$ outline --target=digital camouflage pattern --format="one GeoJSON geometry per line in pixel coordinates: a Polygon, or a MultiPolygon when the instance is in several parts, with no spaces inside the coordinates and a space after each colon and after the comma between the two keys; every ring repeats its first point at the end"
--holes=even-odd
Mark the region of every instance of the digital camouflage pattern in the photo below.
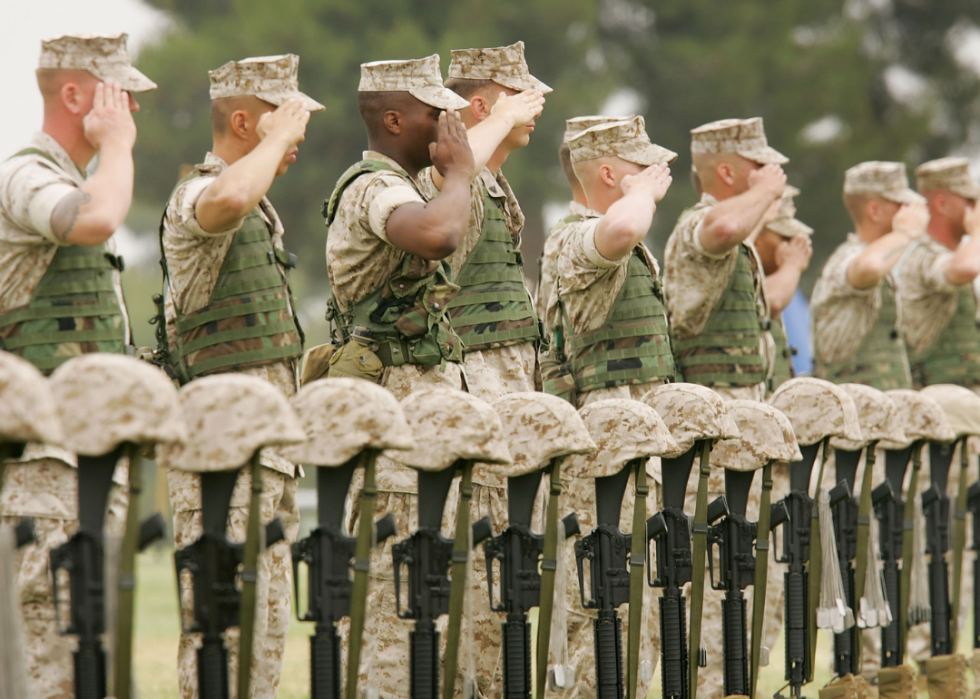
{"type": "Polygon", "coordinates": [[[910,188],[904,163],[897,162],[867,161],[851,167],[846,171],[843,192],[845,197],[857,195],[870,196],[878,196],[899,204],[907,204],[925,201],[922,197],[910,188]]]}
{"type": "Polygon", "coordinates": [[[61,444],[64,438],[64,431],[46,378],[29,362],[7,352],[0,351],[0,442],[24,443],[29,441],[61,444]]]}
{"type": "Polygon", "coordinates": [[[575,225],[587,216],[597,218],[601,215],[594,212],[585,205],[572,201],[569,206],[569,213],[557,222],[548,232],[544,244],[540,261],[538,284],[535,302],[535,310],[539,318],[544,321],[546,329],[550,330],[554,323],[550,318],[549,309],[554,287],[559,254],[570,231],[575,225]]]}
{"type": "Polygon", "coordinates": [[[542,469],[557,457],[594,452],[597,447],[579,413],[565,400],[541,392],[526,392],[507,395],[492,402],[491,406],[501,418],[504,436],[512,459],[512,464],[489,467],[498,474],[507,477],[515,477],[542,469]]]}
{"type": "Polygon", "coordinates": [[[678,453],[686,453],[697,441],[709,439],[717,441],[739,437],[738,427],[729,410],[726,402],[715,392],[708,388],[693,384],[675,383],[662,385],[652,390],[642,397],[642,402],[656,410],[659,414],[678,446],[678,453]]]}
{"type": "Polygon", "coordinates": [[[762,117],[745,119],[725,119],[709,123],[691,130],[692,139],[691,150],[692,154],[706,154],[735,153],[748,160],[761,164],[785,164],[789,162],[788,158],[769,146],[765,135],[762,117]]]}
{"type": "Polygon", "coordinates": [[[598,124],[576,134],[568,141],[571,160],[575,163],[606,157],[617,157],[623,160],[646,167],[654,165],[671,163],[677,158],[677,154],[667,149],[652,143],[645,129],[645,119],[641,116],[635,116],[626,121],[598,124]]]}
{"type": "Polygon", "coordinates": [[[774,232],[783,237],[792,238],[798,235],[810,235],[814,232],[811,227],[796,219],[796,208],[794,202],[795,197],[800,194],[800,190],[788,185],[784,190],[776,218],[767,225],[766,229],[774,232]]]}
{"type": "Polygon", "coordinates": [[[963,157],[947,157],[923,163],[915,168],[916,182],[916,188],[921,193],[946,190],[968,199],[980,199],[980,185],[970,176],[970,159],[963,157]]]}
{"type": "Polygon", "coordinates": [[[863,441],[856,407],[849,394],[830,382],[810,377],[800,377],[786,382],[770,397],[769,403],[785,414],[793,426],[798,443],[802,446],[812,445],[828,437],[841,437],[856,442],[863,441]]]}
{"type": "Polygon", "coordinates": [[[536,90],[546,94],[552,92],[551,88],[530,74],[525,57],[523,40],[509,46],[480,49],[462,49],[452,50],[450,65],[448,71],[449,79],[489,80],[517,91],[536,90]]]}
{"type": "Polygon", "coordinates": [[[362,64],[358,92],[372,92],[405,91],[427,105],[440,109],[461,109],[469,105],[467,101],[451,90],[444,87],[440,66],[440,58],[437,53],[421,59],[395,61],[380,61],[362,64]]]}
{"type": "Polygon", "coordinates": [[[575,117],[565,120],[566,128],[563,135],[563,143],[568,144],[572,138],[585,130],[601,124],[605,124],[624,121],[630,121],[634,118],[632,114],[627,116],[585,116],[575,117]]]}
{"type": "Polygon", "coordinates": [[[919,394],[935,401],[943,410],[956,438],[980,435],[980,397],[974,391],[958,386],[950,384],[937,384],[920,389],[919,394]]]}
{"type": "Polygon", "coordinates": [[[850,396],[856,407],[862,438],[858,440],[850,440],[844,437],[833,437],[830,442],[832,448],[853,451],[861,449],[869,443],[883,440],[900,443],[906,441],[903,426],[903,421],[896,405],[887,394],[872,387],[861,384],[846,383],[837,385],[850,396]]]}
{"type": "Polygon", "coordinates": [[[319,466],[341,466],[365,449],[409,449],[415,446],[415,441],[399,402],[389,391],[368,381],[351,378],[326,378],[305,385],[290,401],[309,439],[299,444],[283,447],[280,451],[284,457],[294,462],[319,466]]]}
{"type": "Polygon", "coordinates": [[[879,444],[886,449],[902,449],[919,440],[942,442],[952,442],[955,438],[955,434],[946,417],[944,410],[935,400],[920,392],[905,389],[887,391],[886,395],[895,403],[904,429],[906,440],[902,442],[882,440],[879,444]]]}
{"type": "Polygon", "coordinates": [[[727,407],[739,430],[739,437],[722,441],[713,447],[710,457],[711,467],[745,472],[758,470],[772,461],[790,462],[802,459],[792,424],[786,416],[774,407],[757,401],[733,400],[728,403],[727,407]]]}
{"type": "Polygon", "coordinates": [[[113,79],[127,92],[143,92],[155,89],[158,86],[134,67],[127,49],[128,34],[121,33],[113,35],[70,34],[42,41],[41,51],[38,68],[42,70],[82,70],[87,71],[100,80],[113,79]]]}
{"type": "Polygon", "coordinates": [[[322,111],[325,107],[300,91],[298,87],[298,78],[299,56],[292,54],[277,56],[270,56],[247,58],[240,61],[230,61],[213,71],[209,71],[210,85],[210,96],[212,100],[239,96],[251,95],[277,106],[289,100],[300,100],[308,111],[322,111]]]}
{"type": "Polygon", "coordinates": [[[180,403],[188,429],[187,441],[180,444],[160,446],[157,453],[159,463],[167,468],[196,472],[235,470],[248,463],[255,451],[263,447],[298,443],[307,440],[306,432],[283,393],[270,383],[256,377],[238,374],[220,374],[199,378],[180,389],[180,403]]]}

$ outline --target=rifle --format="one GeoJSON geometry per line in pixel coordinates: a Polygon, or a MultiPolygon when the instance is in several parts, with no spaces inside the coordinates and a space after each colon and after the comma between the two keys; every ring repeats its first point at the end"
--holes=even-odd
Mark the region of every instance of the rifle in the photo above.
{"type": "MultiPolygon", "coordinates": [[[[307,610],[301,614],[297,605],[297,620],[315,622],[315,632],[310,638],[310,699],[341,699],[341,644],[335,623],[350,614],[353,585],[350,575],[351,563],[356,557],[357,537],[348,536],[343,528],[344,505],[354,472],[361,458],[360,454],[337,468],[317,467],[317,526],[308,537],[292,544],[295,599],[300,600],[300,563],[305,563],[307,571],[307,610]]],[[[394,517],[389,513],[377,522],[377,542],[382,542],[396,533],[394,517]]]]}
{"type": "MultiPolygon", "coordinates": [[[[228,629],[239,625],[242,593],[235,584],[239,566],[244,562],[246,544],[232,543],[227,537],[227,524],[232,494],[241,469],[228,471],[208,472],[200,474],[202,505],[202,534],[196,541],[174,553],[179,602],[185,597],[185,572],[190,576],[193,593],[193,620],[190,626],[182,625],[184,633],[202,632],[202,645],[197,651],[198,691],[201,699],[227,699],[229,695],[228,654],[221,635],[228,629]]],[[[266,541],[269,546],[285,538],[281,523],[278,518],[266,525],[266,541]]],[[[239,663],[251,668],[251,654],[240,653],[239,663]]]]}
{"type": "Polygon", "coordinates": [[[975,558],[973,566],[974,583],[973,590],[974,611],[973,646],[975,650],[980,649],[980,479],[969,487],[967,497],[967,509],[971,516],[973,531],[973,539],[972,550],[978,552],[975,558]]]}
{"type": "MultiPolygon", "coordinates": [[[[857,555],[859,503],[853,492],[858,467],[863,450],[852,451],[837,449],[835,453],[835,462],[838,484],[830,490],[830,505],[833,510],[834,529],[839,565],[844,586],[845,604],[852,609],[857,609],[854,561],[857,555]]],[[[852,627],[834,635],[834,670],[836,677],[859,674],[859,659],[857,655],[859,628],[856,624],[852,627]]]]}
{"type": "MultiPolygon", "coordinates": [[[[951,614],[948,571],[945,555],[949,547],[950,500],[947,491],[949,471],[954,453],[955,444],[930,443],[930,487],[920,496],[926,521],[926,551],[930,556],[928,567],[928,584],[930,604],[930,635],[932,656],[950,655],[953,651],[951,627],[951,614]]],[[[965,439],[962,448],[966,448],[965,439]]]]}

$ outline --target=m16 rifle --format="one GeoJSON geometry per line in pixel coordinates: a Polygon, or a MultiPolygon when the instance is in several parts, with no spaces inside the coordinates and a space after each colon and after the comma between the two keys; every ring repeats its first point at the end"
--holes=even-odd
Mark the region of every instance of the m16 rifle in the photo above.
{"type": "MultiPolygon", "coordinates": [[[[953,651],[951,624],[951,609],[949,591],[949,576],[946,557],[949,546],[950,501],[947,490],[949,472],[955,449],[955,443],[931,443],[929,447],[930,457],[930,487],[920,496],[926,521],[926,551],[930,556],[928,567],[928,588],[929,592],[931,652],[933,656],[950,655],[953,651]]],[[[965,439],[961,448],[966,449],[965,439]]]]}
{"type": "Polygon", "coordinates": [[[974,650],[980,650],[980,480],[969,486],[967,497],[967,509],[971,516],[973,532],[973,540],[972,549],[977,553],[973,565],[973,599],[974,605],[973,646],[974,650]]]}
{"type": "MultiPolygon", "coordinates": [[[[859,503],[853,492],[858,467],[863,450],[851,451],[838,448],[835,452],[835,464],[838,483],[829,492],[829,502],[833,512],[834,533],[837,547],[839,566],[843,583],[846,605],[852,609],[857,609],[854,562],[857,555],[858,537],[858,517],[859,503]]],[[[860,628],[856,625],[834,635],[834,672],[837,677],[858,673],[857,640],[860,628]]]]}

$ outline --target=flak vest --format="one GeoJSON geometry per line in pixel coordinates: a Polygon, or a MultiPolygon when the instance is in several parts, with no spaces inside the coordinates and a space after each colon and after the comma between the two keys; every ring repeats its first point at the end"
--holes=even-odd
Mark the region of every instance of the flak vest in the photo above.
{"type": "MultiPolygon", "coordinates": [[[[122,354],[126,352],[126,327],[124,314],[113,283],[113,272],[123,268],[122,258],[109,252],[104,244],[92,246],[59,246],[27,305],[0,313],[0,348],[20,356],[33,364],[45,375],[73,357],[98,352],[122,354]]],[[[29,148],[10,156],[37,155],[56,163],[51,155],[39,149],[29,148]]]]}
{"type": "Polygon", "coordinates": [[[933,343],[924,351],[911,358],[912,375],[916,386],[923,386],[946,383],[969,387],[980,386],[980,330],[977,319],[977,301],[972,283],[960,287],[954,314],[933,343]]]}
{"type": "Polygon", "coordinates": [[[784,325],[780,317],[772,320],[770,330],[775,346],[775,356],[770,391],[774,391],[781,385],[796,375],[792,365],[792,357],[795,353],[794,348],[789,345],[784,325]]]}
{"type": "MultiPolygon", "coordinates": [[[[169,350],[168,363],[182,384],[200,376],[295,359],[302,355],[303,334],[294,312],[290,289],[285,279],[285,271],[296,266],[296,255],[274,247],[272,241],[273,227],[264,220],[258,207],[247,215],[233,239],[220,268],[217,281],[206,306],[186,314],[176,304],[176,347],[169,350]]],[[[164,294],[168,290],[170,278],[163,246],[164,224],[161,218],[160,231],[161,261],[164,277],[164,294]]],[[[206,173],[206,166],[198,166],[181,184],[206,173]]]]}
{"type": "Polygon", "coordinates": [[[460,287],[458,294],[448,303],[448,314],[451,325],[463,343],[465,351],[476,351],[528,342],[536,342],[540,337],[539,325],[530,295],[526,287],[522,267],[523,259],[520,251],[515,247],[511,233],[507,226],[501,200],[492,196],[481,180],[484,215],[479,241],[467,257],[455,281],[460,287]]]}
{"type": "Polygon", "coordinates": [[[857,383],[867,385],[880,390],[905,389],[912,388],[905,346],[897,328],[898,312],[894,290],[889,277],[880,282],[881,304],[877,320],[850,359],[836,362],[823,362],[815,358],[815,372],[817,376],[835,383],[857,383]]]}
{"type": "Polygon", "coordinates": [[[685,381],[710,387],[717,385],[732,387],[752,386],[766,381],[768,368],[762,350],[766,322],[760,319],[755,294],[755,283],[750,253],[745,244],[738,244],[736,265],[728,284],[701,332],[697,335],[686,339],[672,338],[676,364],[685,381]]]}
{"type": "MultiPolygon", "coordinates": [[[[451,327],[447,314],[448,307],[460,290],[452,281],[452,272],[445,260],[434,263],[406,253],[396,271],[373,292],[342,311],[332,292],[328,300],[327,319],[333,322],[341,337],[336,339],[345,344],[355,338],[370,345],[385,367],[415,364],[427,367],[462,361],[463,343],[451,327]]],[[[350,168],[342,175],[329,199],[324,204],[321,210],[329,227],[335,219],[342,194],[357,177],[373,172],[388,171],[400,177],[418,192],[418,186],[407,174],[382,161],[362,160],[350,168]]]]}

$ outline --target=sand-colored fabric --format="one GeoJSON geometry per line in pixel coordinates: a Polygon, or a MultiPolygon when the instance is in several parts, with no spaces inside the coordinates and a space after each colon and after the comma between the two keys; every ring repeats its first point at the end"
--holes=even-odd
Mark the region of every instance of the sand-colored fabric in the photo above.
{"type": "Polygon", "coordinates": [[[64,433],[53,397],[47,380],[36,367],[29,362],[11,353],[0,351],[0,442],[42,442],[52,444],[62,444],[64,433]]]}
{"type": "Polygon", "coordinates": [[[683,383],[672,383],[658,386],[643,396],[642,402],[656,410],[660,415],[674,440],[677,444],[679,453],[687,452],[698,440],[723,440],[739,437],[739,431],[736,423],[729,411],[726,402],[715,392],[708,388],[699,385],[683,383]]]}
{"type": "Polygon", "coordinates": [[[576,163],[606,157],[616,157],[646,167],[658,164],[671,163],[677,158],[677,154],[667,149],[652,143],[645,129],[645,119],[641,116],[636,116],[626,121],[598,124],[578,133],[569,140],[571,162],[576,163]]]}
{"type": "Polygon", "coordinates": [[[948,191],[968,199],[980,199],[980,184],[973,179],[970,173],[970,162],[968,158],[962,157],[946,157],[924,163],[915,168],[916,186],[920,193],[935,191],[948,191]]]}
{"type": "Polygon", "coordinates": [[[848,393],[828,381],[809,377],[801,377],[785,382],[770,398],[768,402],[784,413],[792,423],[798,442],[801,446],[812,445],[828,437],[840,437],[856,442],[863,442],[856,406],[848,393]]]}
{"type": "Polygon", "coordinates": [[[361,64],[361,73],[358,92],[407,92],[423,103],[438,109],[461,109],[469,105],[467,101],[451,90],[444,87],[440,66],[440,59],[438,53],[421,59],[389,61],[379,61],[361,64]]]}
{"type": "Polygon", "coordinates": [[[586,116],[574,117],[566,120],[566,127],[563,137],[563,143],[568,143],[573,137],[587,129],[602,124],[625,121],[631,121],[634,115],[624,116],[586,116]]]}
{"type": "Polygon", "coordinates": [[[755,471],[774,461],[792,462],[802,459],[793,428],[788,418],[771,405],[755,401],[743,400],[729,401],[727,407],[739,430],[739,437],[722,441],[715,445],[710,455],[711,466],[742,472],[755,471]]]}
{"type": "Polygon", "coordinates": [[[280,449],[280,453],[292,462],[321,466],[341,466],[365,449],[412,449],[416,444],[399,402],[390,391],[368,381],[351,378],[326,378],[307,384],[290,401],[308,437],[307,441],[280,449]]]}
{"type": "Polygon", "coordinates": [[[904,441],[881,440],[880,445],[887,449],[902,449],[919,440],[946,442],[954,441],[956,436],[946,417],[944,410],[935,400],[920,392],[912,390],[901,389],[888,391],[885,393],[894,402],[898,410],[906,437],[904,441]]]}
{"type": "Polygon", "coordinates": [[[909,204],[924,201],[923,197],[910,188],[904,162],[867,161],[849,168],[845,173],[843,192],[844,196],[858,195],[877,196],[899,204],[909,204]]]}
{"type": "Polygon", "coordinates": [[[880,699],[915,699],[918,695],[916,688],[916,678],[914,670],[909,665],[901,665],[897,667],[883,668],[878,673],[878,690],[880,699]]]}
{"type": "Polygon", "coordinates": [[[838,677],[826,686],[820,689],[818,695],[820,699],[869,699],[870,695],[870,685],[864,677],[848,674],[842,677],[838,677]]]}
{"type": "Polygon", "coordinates": [[[899,415],[897,406],[885,393],[872,387],[861,384],[848,383],[837,385],[851,397],[857,410],[862,439],[853,441],[842,437],[833,437],[830,442],[832,448],[852,451],[856,451],[873,441],[889,440],[893,442],[905,442],[905,437],[902,420],[899,415]]]}
{"type": "Polygon", "coordinates": [[[69,34],[54,38],[43,40],[38,68],[44,70],[84,70],[101,80],[112,79],[119,83],[123,90],[130,92],[143,92],[156,89],[157,85],[134,67],[127,49],[128,33],[111,35],[69,34]]]}
{"type": "Polygon", "coordinates": [[[934,656],[925,660],[925,670],[928,691],[930,699],[967,699],[969,692],[966,676],[967,670],[967,663],[965,657],[957,655],[934,656]]]}
{"type": "Polygon", "coordinates": [[[298,85],[299,56],[292,54],[271,56],[253,57],[237,61],[229,61],[217,69],[209,71],[210,85],[210,96],[212,100],[224,98],[251,95],[277,106],[291,99],[300,100],[308,111],[322,111],[325,107],[299,90],[298,85]]]}
{"type": "Polygon", "coordinates": [[[448,78],[453,79],[489,80],[517,91],[536,90],[546,94],[552,92],[552,88],[530,74],[525,57],[525,46],[523,40],[511,45],[493,48],[452,50],[450,65],[448,71],[448,78]]]}
{"type": "Polygon", "coordinates": [[[762,117],[745,119],[725,119],[709,123],[691,130],[692,139],[691,150],[692,154],[710,154],[733,153],[759,164],[784,164],[790,162],[787,157],[769,146],[765,135],[762,117]]]}
{"type": "Polygon", "coordinates": [[[786,186],[776,218],[765,227],[782,237],[791,238],[801,235],[812,235],[813,229],[796,218],[796,210],[794,199],[800,194],[800,190],[791,186],[786,186]]]}
{"type": "Polygon", "coordinates": [[[980,397],[974,392],[963,387],[950,384],[937,384],[920,389],[920,393],[938,403],[946,415],[949,424],[957,438],[970,435],[980,435],[980,397]]]}

